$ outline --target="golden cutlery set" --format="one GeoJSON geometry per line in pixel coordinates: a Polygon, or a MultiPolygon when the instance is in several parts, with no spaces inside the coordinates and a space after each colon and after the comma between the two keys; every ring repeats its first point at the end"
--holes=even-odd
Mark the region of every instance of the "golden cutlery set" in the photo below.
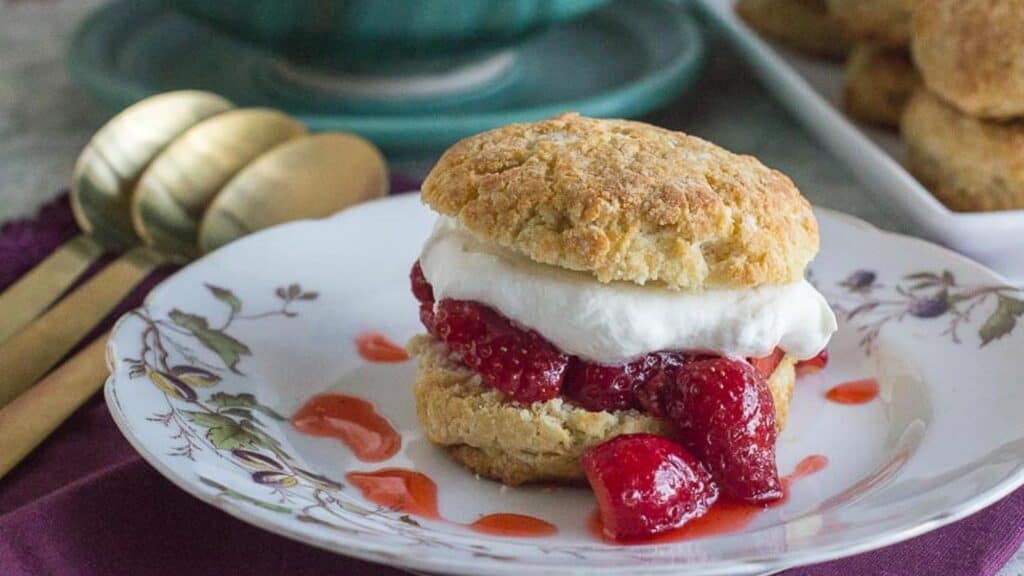
{"type": "Polygon", "coordinates": [[[70,196],[74,215],[82,233],[64,244],[0,295],[0,474],[1,478],[101,386],[105,378],[104,335],[55,370],[49,372],[150,273],[163,264],[182,264],[251,232],[292,220],[324,217],[362,201],[386,195],[388,187],[387,164],[379,151],[366,140],[347,133],[309,134],[301,122],[281,112],[263,108],[238,108],[215,94],[191,90],[158,94],[123,110],[98,131],[80,155],[73,171],[70,196]],[[122,255],[71,292],[66,291],[106,251],[122,255]]]}

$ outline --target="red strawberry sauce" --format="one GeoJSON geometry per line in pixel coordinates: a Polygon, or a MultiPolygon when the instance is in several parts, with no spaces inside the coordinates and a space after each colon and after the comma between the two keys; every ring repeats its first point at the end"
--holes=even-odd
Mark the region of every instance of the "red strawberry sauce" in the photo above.
{"type": "MultiPolygon", "coordinates": [[[[412,470],[400,468],[387,468],[371,472],[352,472],[346,475],[346,479],[359,490],[368,500],[389,509],[414,516],[435,520],[442,520],[438,511],[437,494],[437,487],[434,481],[422,473],[412,470]]],[[[544,537],[557,533],[557,527],[550,523],[531,516],[509,513],[496,513],[484,516],[465,526],[474,531],[490,535],[510,537],[544,537]]]]}
{"type": "Polygon", "coordinates": [[[833,402],[841,404],[865,404],[875,399],[879,393],[879,384],[876,379],[869,378],[846,382],[833,387],[826,392],[826,398],[833,402]]]}
{"type": "Polygon", "coordinates": [[[408,360],[409,356],[405,349],[392,341],[382,334],[377,332],[370,331],[362,333],[356,337],[356,341],[357,350],[362,358],[371,362],[393,363],[402,362],[408,360]]]}
{"type": "Polygon", "coordinates": [[[358,459],[365,462],[377,462],[385,460],[397,453],[401,446],[401,436],[388,420],[378,413],[372,403],[357,397],[343,394],[332,393],[318,395],[306,402],[291,418],[291,424],[298,431],[308,435],[335,438],[350,448],[358,459]]]}
{"type": "MultiPolygon", "coordinates": [[[[313,436],[336,438],[347,446],[359,460],[366,462],[379,462],[392,457],[401,447],[401,435],[375,408],[369,401],[350,395],[331,393],[314,396],[291,417],[292,426],[301,433],[313,436]]],[[[387,508],[413,516],[436,520],[442,519],[438,512],[437,487],[434,481],[420,472],[402,468],[386,468],[375,471],[351,472],[345,478],[370,501],[387,508]]],[[[529,516],[510,513],[498,513],[484,516],[465,526],[474,531],[495,536],[516,537],[537,537],[550,536],[558,531],[552,523],[529,516]]]]}

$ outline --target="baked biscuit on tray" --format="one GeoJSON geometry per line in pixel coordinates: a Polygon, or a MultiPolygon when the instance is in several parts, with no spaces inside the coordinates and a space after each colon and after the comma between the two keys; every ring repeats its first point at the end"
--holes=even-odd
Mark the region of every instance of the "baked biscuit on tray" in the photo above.
{"type": "Polygon", "coordinates": [[[931,90],[969,115],[993,119],[1006,119],[1024,115],[1024,0],[918,0],[918,6],[914,13],[912,52],[925,82],[931,90]]]}
{"type": "Polygon", "coordinates": [[[856,42],[866,42],[892,48],[906,47],[909,43],[912,0],[826,0],[830,12],[839,24],[848,38],[856,42]]]}
{"type": "Polygon", "coordinates": [[[846,57],[850,46],[837,22],[830,15],[823,0],[740,0],[736,5],[736,11],[749,26],[766,36],[802,53],[825,58],[840,59],[846,57]]]}
{"type": "Polygon", "coordinates": [[[885,127],[898,128],[904,106],[921,81],[906,49],[890,49],[868,44],[859,44],[854,47],[846,64],[843,95],[843,104],[846,111],[855,119],[885,127]]]}
{"type": "Polygon", "coordinates": [[[902,119],[901,132],[906,144],[908,168],[935,196],[951,209],[961,211],[978,211],[1024,209],[1024,121],[1000,122],[982,120],[966,115],[927,90],[919,89],[908,104],[902,119]]]}

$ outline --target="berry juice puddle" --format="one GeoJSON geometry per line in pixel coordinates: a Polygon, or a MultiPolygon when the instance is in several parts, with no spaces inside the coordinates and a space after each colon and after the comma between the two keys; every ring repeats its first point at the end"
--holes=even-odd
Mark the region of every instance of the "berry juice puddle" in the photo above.
{"type": "MultiPolygon", "coordinates": [[[[634,383],[663,385],[667,373],[696,361],[713,360],[713,356],[666,352],[647,355],[624,366],[607,366],[587,363],[563,354],[536,334],[519,329],[491,309],[469,302],[450,302],[434,307],[430,287],[413,269],[413,291],[420,303],[420,318],[436,338],[469,338],[481,327],[499,332],[494,350],[515,346],[530,352],[525,371],[522,364],[512,363],[514,370],[507,370],[508,362],[494,362],[494,355],[482,354],[475,359],[462,355],[463,362],[483,376],[497,364],[499,377],[490,378],[490,385],[523,402],[563,395],[575,403],[591,410],[633,408],[660,415],[657,387],[639,386],[634,383]],[[553,371],[562,373],[555,388],[544,381],[553,371]]],[[[555,534],[559,529],[546,519],[517,512],[530,510],[514,504],[503,511],[459,522],[446,520],[438,511],[438,486],[432,477],[420,470],[436,470],[435,466],[422,467],[415,457],[412,467],[392,466],[363,470],[348,468],[345,479],[369,501],[412,517],[458,525],[477,532],[497,536],[538,538],[555,534]]],[[[401,435],[375,405],[357,394],[323,394],[312,398],[291,417],[293,429],[305,435],[335,438],[347,447],[362,462],[382,462],[390,459],[404,447],[401,435]]],[[[824,469],[828,459],[817,454],[802,459],[788,476],[781,477],[781,496],[764,503],[746,503],[724,494],[705,512],[682,526],[636,542],[670,542],[744,530],[767,510],[788,502],[791,486],[799,479],[824,469]]],[[[371,365],[401,365],[409,359],[403,348],[379,332],[367,331],[355,337],[355,347],[360,357],[371,365]]],[[[878,392],[870,393],[871,379],[837,386],[828,399],[840,403],[870,402],[878,392]]],[[[773,372],[784,355],[779,351],[767,357],[749,360],[749,364],[763,379],[773,372]]],[[[816,372],[825,366],[827,355],[798,364],[798,375],[816,372]]],[[[589,529],[592,534],[602,534],[600,519],[584,519],[574,529],[589,529]]],[[[556,487],[553,492],[572,493],[572,500],[589,499],[584,491],[556,487]]],[[[447,492],[451,477],[441,483],[441,493],[447,492]]],[[[457,474],[466,474],[454,464],[447,463],[457,474]]],[[[529,488],[509,492],[529,493],[529,488]]],[[[569,529],[563,518],[558,525],[569,529]]],[[[450,476],[444,470],[438,478],[450,476]]],[[[584,504],[582,514],[591,509],[584,504]]],[[[478,484],[489,481],[469,480],[478,484]]]]}

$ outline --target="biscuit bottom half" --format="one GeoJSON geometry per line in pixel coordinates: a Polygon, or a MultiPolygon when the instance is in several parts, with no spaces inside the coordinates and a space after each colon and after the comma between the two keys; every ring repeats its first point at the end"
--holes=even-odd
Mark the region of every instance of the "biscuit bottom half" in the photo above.
{"type": "MultiPolygon", "coordinates": [[[[409,349],[419,359],[414,387],[417,415],[426,436],[431,442],[445,449],[452,458],[476,474],[512,485],[537,482],[576,483],[586,480],[578,460],[585,450],[618,435],[641,432],[668,435],[670,430],[665,422],[639,411],[593,412],[578,407],[560,397],[526,406],[506,402],[502,394],[483,385],[479,376],[451,359],[449,348],[431,336],[421,335],[410,340],[409,349]]],[[[777,426],[780,430],[786,421],[795,378],[794,360],[786,356],[768,381],[774,402],[777,426]]]]}

